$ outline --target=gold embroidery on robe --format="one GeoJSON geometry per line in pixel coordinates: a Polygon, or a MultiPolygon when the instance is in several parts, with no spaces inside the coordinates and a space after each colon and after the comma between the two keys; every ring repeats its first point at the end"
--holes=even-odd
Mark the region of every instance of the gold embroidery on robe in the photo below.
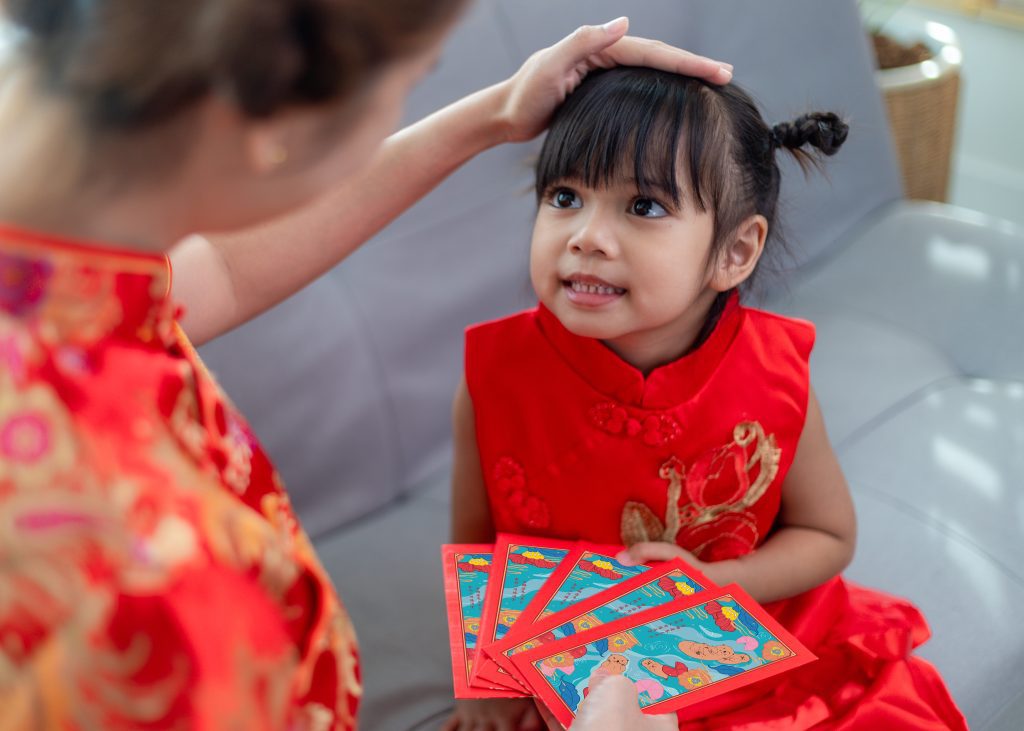
{"type": "MultiPolygon", "coordinates": [[[[745,513],[764,495],[778,473],[781,451],[777,446],[774,435],[766,435],[759,422],[745,421],[734,427],[733,442],[696,460],[688,470],[681,460],[673,456],[660,467],[659,477],[667,482],[666,514],[662,521],[646,504],[634,501],[626,502],[621,519],[621,537],[626,546],[645,541],[677,542],[681,529],[690,530],[711,524],[727,516],[739,520],[748,527],[754,527],[754,540],[756,544],[756,524],[745,513]],[[737,489],[727,500],[708,504],[704,492],[709,482],[718,477],[738,450],[744,458],[742,473],[737,469],[737,489]]],[[[713,539],[691,549],[697,556],[713,539]]]]}

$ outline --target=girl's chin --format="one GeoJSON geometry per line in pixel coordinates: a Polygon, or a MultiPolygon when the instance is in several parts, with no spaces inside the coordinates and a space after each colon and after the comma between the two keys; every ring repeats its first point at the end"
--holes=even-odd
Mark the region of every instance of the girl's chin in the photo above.
{"type": "Polygon", "coordinates": [[[622,335],[621,329],[609,327],[607,318],[575,312],[560,312],[554,311],[559,320],[566,329],[574,335],[601,340],[613,339],[622,335]]]}

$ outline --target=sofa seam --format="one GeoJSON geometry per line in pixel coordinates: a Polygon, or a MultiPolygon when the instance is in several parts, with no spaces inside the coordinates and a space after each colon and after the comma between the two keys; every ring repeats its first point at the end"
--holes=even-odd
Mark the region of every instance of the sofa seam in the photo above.
{"type": "Polygon", "coordinates": [[[947,536],[954,539],[987,559],[1015,584],[1024,588],[1024,578],[1013,571],[1007,563],[967,536],[917,509],[911,504],[880,490],[870,487],[859,487],[858,492],[869,493],[877,499],[906,514],[912,515],[922,523],[947,536]]]}

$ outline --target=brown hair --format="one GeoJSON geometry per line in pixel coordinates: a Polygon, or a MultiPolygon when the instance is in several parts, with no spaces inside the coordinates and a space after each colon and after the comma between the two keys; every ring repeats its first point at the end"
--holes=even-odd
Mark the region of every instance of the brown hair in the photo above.
{"type": "Polygon", "coordinates": [[[4,0],[4,9],[13,22],[25,30],[25,50],[37,65],[47,89],[71,101],[94,132],[142,128],[170,119],[214,90],[227,96],[250,118],[266,117],[287,106],[341,101],[359,91],[382,65],[420,50],[439,28],[452,21],[467,0],[4,0]]]}

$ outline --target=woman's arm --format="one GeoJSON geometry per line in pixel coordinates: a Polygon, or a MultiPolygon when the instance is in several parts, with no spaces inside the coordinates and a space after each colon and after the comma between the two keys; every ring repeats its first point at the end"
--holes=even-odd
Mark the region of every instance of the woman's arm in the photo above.
{"type": "Polygon", "coordinates": [[[184,240],[171,252],[174,297],[186,307],[182,325],[192,342],[199,345],[243,323],[290,296],[349,255],[473,156],[505,139],[499,115],[504,92],[500,84],[471,95],[392,135],[384,142],[369,166],[300,210],[255,228],[230,234],[196,235],[184,240]]]}
{"type": "Polygon", "coordinates": [[[185,306],[184,329],[193,342],[200,345],[270,308],[327,271],[416,202],[469,159],[498,143],[530,140],[546,127],[555,109],[591,69],[616,65],[646,65],[726,83],[731,77],[731,67],[651,40],[624,37],[627,22],[585,27],[554,45],[531,56],[513,77],[452,104],[388,138],[366,169],[299,211],[251,230],[228,235],[192,236],[181,243],[170,253],[174,274],[173,296],[185,306]]]}
{"type": "Polygon", "coordinates": [[[495,534],[480,462],[476,439],[474,410],[464,377],[457,388],[453,403],[453,439],[454,443],[451,511],[451,536],[454,543],[493,543],[495,534]]]}
{"type": "Polygon", "coordinates": [[[818,401],[812,388],[809,397],[807,417],[794,460],[782,486],[782,502],[775,530],[765,543],[749,555],[736,559],[710,563],[701,562],[673,544],[661,543],[636,544],[628,553],[632,561],[661,560],[681,555],[719,584],[737,582],[759,602],[768,602],[796,595],[823,583],[841,572],[852,559],[856,537],[856,518],[848,487],[828,438],[818,401]]]}

